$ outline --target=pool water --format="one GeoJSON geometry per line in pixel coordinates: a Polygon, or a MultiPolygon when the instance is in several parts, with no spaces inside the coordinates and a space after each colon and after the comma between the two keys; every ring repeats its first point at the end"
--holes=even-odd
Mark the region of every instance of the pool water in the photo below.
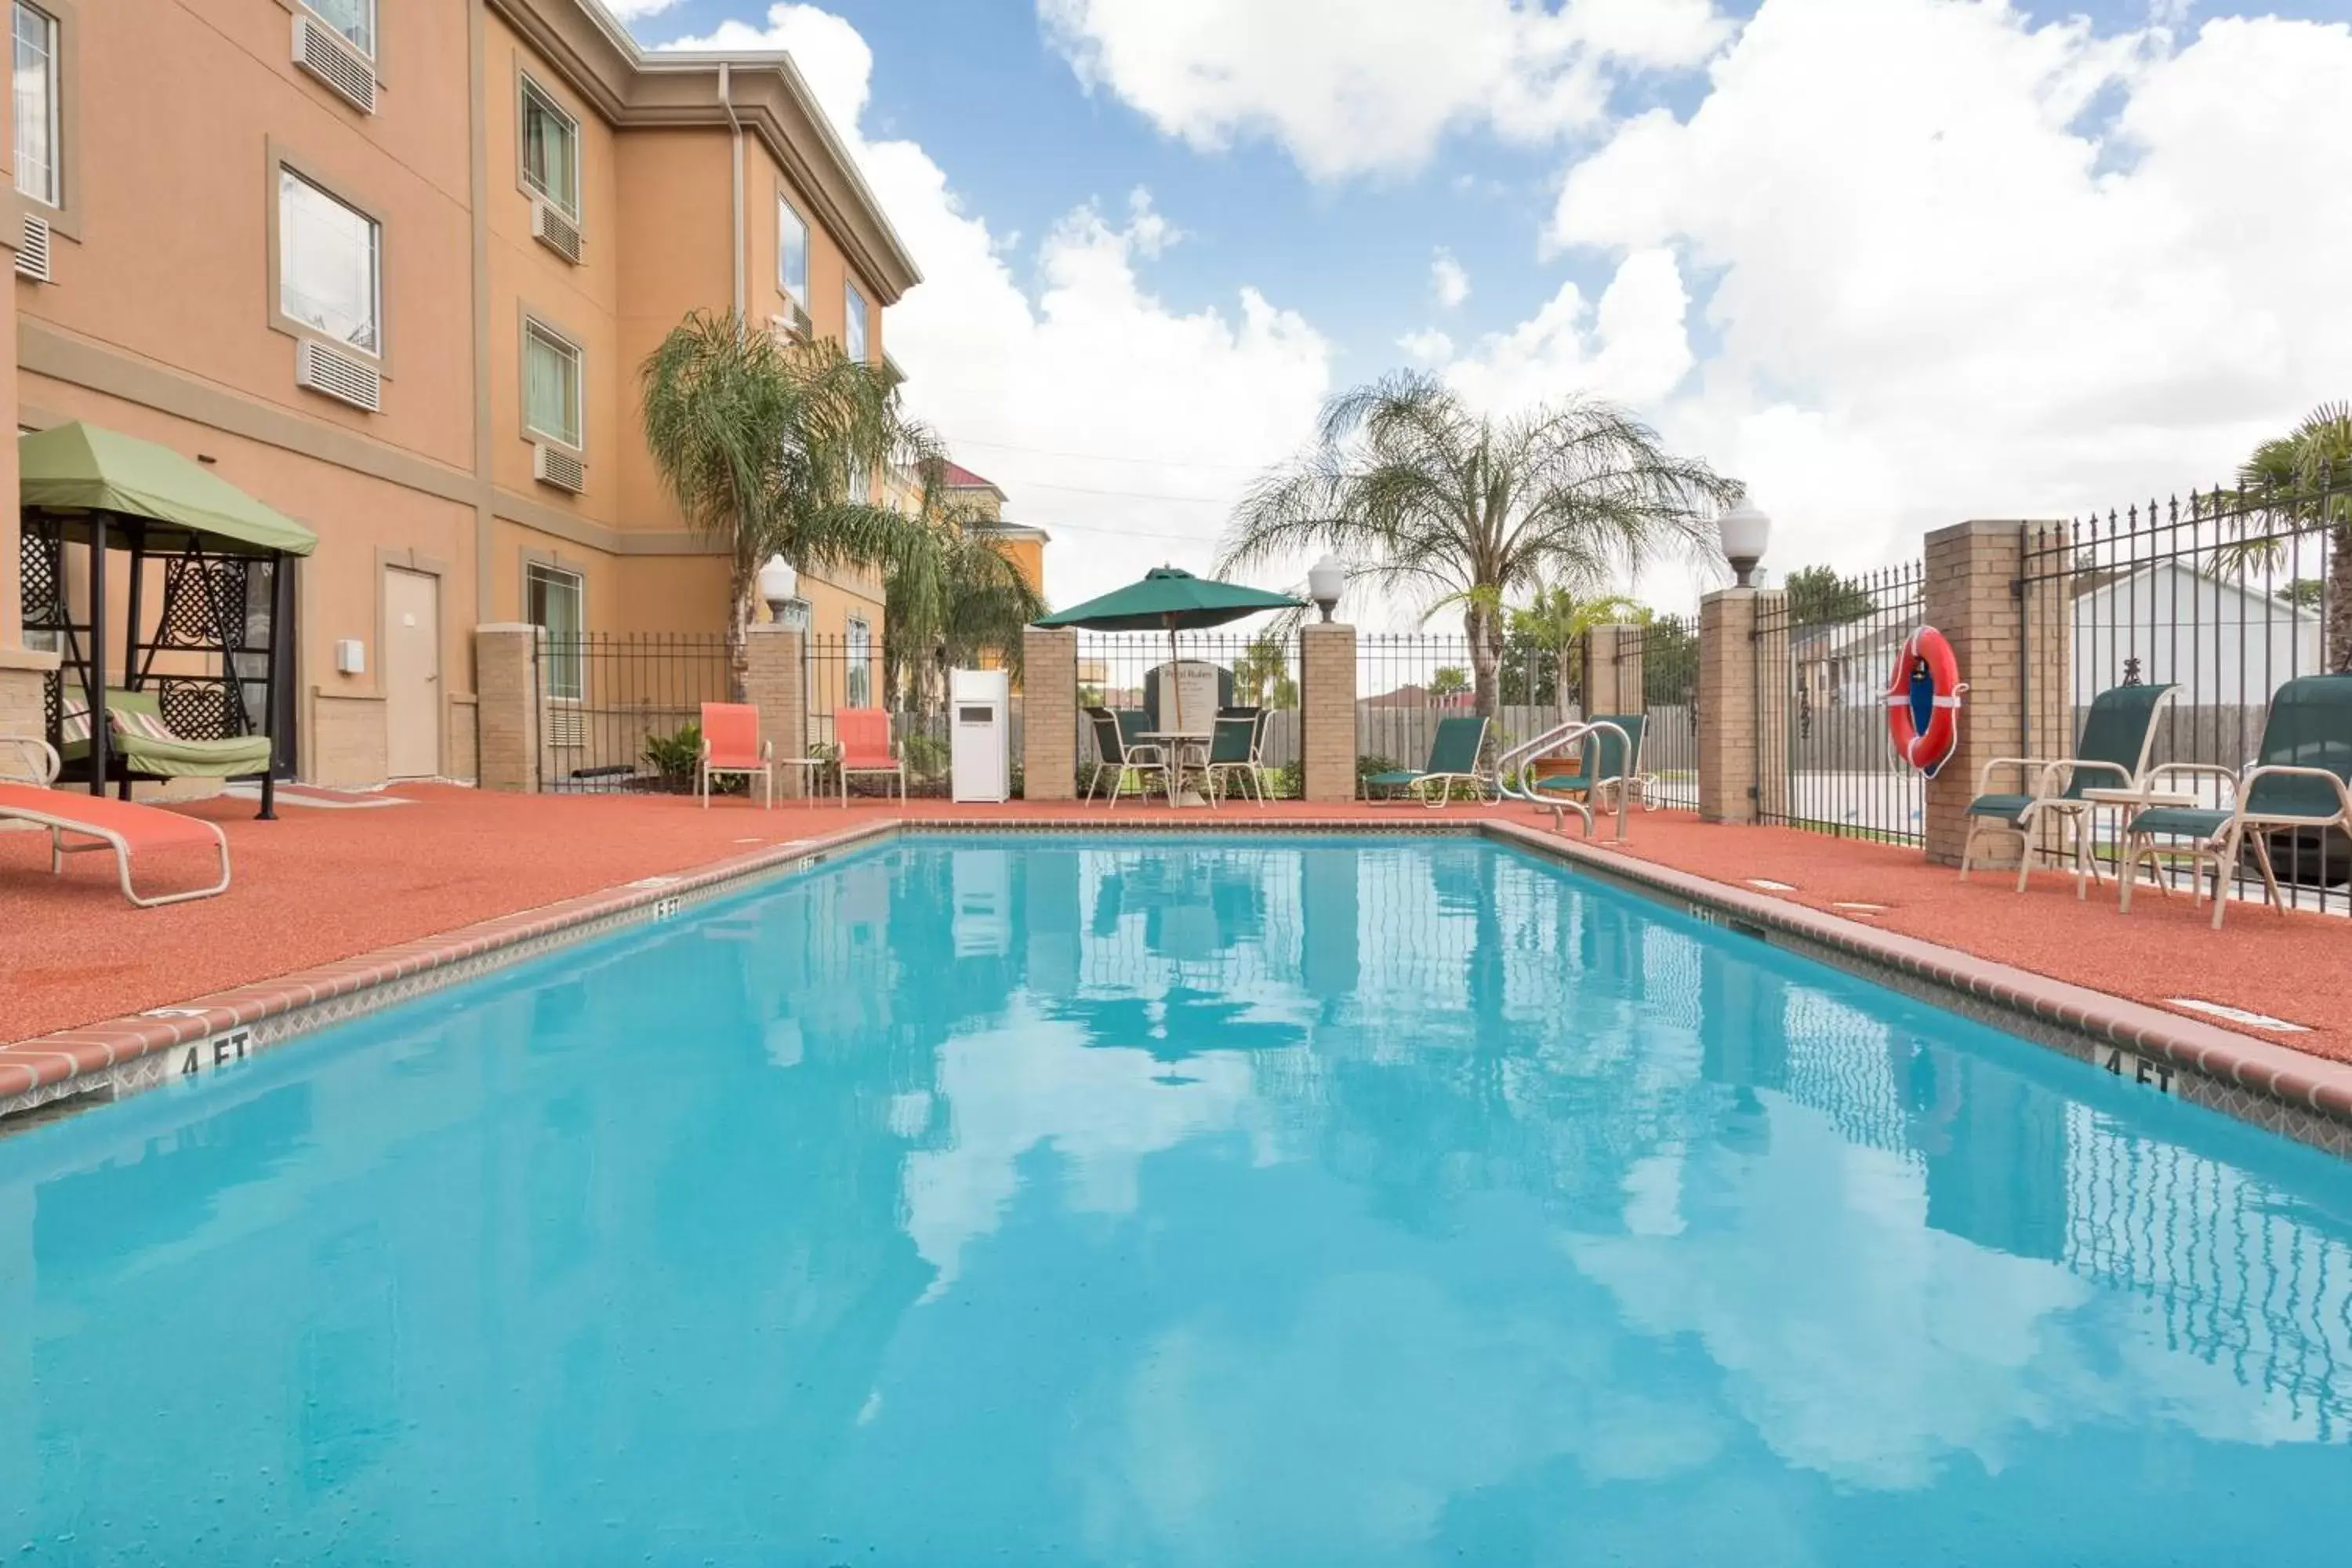
{"type": "Polygon", "coordinates": [[[1465,839],[941,837],[905,839],[360,1022],[217,1075],[0,1142],[0,1560],[35,1563],[1578,1564],[2343,1563],[2352,1518],[2352,1166],[1515,852],[1465,839]]]}

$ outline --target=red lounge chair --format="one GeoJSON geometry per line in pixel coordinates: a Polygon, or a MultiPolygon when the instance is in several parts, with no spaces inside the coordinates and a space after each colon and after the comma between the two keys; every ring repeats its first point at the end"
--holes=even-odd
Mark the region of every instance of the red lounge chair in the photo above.
{"type": "Polygon", "coordinates": [[[714,774],[756,775],[762,781],[764,807],[772,809],[774,783],[772,742],[762,742],[759,736],[759,710],[751,704],[704,703],[700,706],[702,740],[698,774],[698,793],[706,810],[709,804],[709,781],[714,774]]]}
{"type": "Polygon", "coordinates": [[[0,736],[0,745],[12,745],[37,760],[39,784],[0,779],[0,820],[26,821],[50,830],[53,874],[61,875],[66,854],[111,849],[115,857],[121,892],[134,906],[147,908],[215,896],[230,887],[231,868],[226,838],[217,825],[152,806],[45,787],[61,766],[56,753],[46,742],[0,736]],[[215,886],[142,899],[135,890],[131,874],[133,855],[183,847],[207,847],[217,852],[220,875],[215,886]],[[68,843],[68,835],[96,842],[68,843]]]}
{"type": "Polygon", "coordinates": [[[896,755],[890,738],[890,716],[885,709],[842,709],[835,711],[835,733],[840,751],[838,765],[842,806],[847,806],[846,779],[853,773],[896,775],[901,805],[905,804],[906,789],[903,762],[896,755]]]}

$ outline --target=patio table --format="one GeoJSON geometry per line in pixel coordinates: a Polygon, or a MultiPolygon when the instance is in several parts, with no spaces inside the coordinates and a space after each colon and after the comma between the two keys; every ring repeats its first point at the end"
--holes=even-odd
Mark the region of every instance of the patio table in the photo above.
{"type": "Polygon", "coordinates": [[[1204,796],[1181,784],[1188,765],[1205,769],[1212,736],[1196,732],[1161,730],[1138,731],[1136,740],[1160,746],[1166,760],[1169,797],[1171,807],[1185,805],[1199,805],[1207,804],[1204,796]],[[1188,757],[1197,752],[1197,762],[1188,762],[1188,757]]]}
{"type": "MultiPolygon", "coordinates": [[[[2104,807],[2116,808],[2118,814],[2117,844],[2122,848],[2122,829],[2135,812],[2160,807],[2192,808],[2200,804],[2198,795],[2184,791],[2119,786],[2084,789],[2080,795],[2088,807],[2085,831],[2095,837],[2099,810],[2104,807]]],[[[2169,888],[2159,875],[2157,884],[2160,894],[2168,896],[2169,888]]],[[[2118,868],[2119,891],[2126,876],[2135,874],[2127,868],[2118,868]]],[[[2086,848],[2084,858],[2091,861],[2093,879],[2096,879],[2095,861],[2091,859],[2086,848]]],[[[2076,878],[2079,890],[2083,874],[2078,869],[2076,878]]]]}

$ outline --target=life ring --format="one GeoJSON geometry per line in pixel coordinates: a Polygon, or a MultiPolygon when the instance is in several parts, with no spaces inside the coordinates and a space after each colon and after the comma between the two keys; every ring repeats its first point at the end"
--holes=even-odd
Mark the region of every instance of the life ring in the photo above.
{"type": "Polygon", "coordinates": [[[1958,712],[1969,686],[1958,679],[1957,660],[1947,638],[1933,626],[1920,626],[1904,642],[1884,697],[1890,736],[1898,756],[1932,780],[1957,750],[1958,712]]]}

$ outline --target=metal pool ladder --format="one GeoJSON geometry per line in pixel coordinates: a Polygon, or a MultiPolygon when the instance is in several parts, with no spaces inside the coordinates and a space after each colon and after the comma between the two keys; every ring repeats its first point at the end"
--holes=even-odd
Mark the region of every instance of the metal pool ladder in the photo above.
{"type": "MultiPolygon", "coordinates": [[[[1525,768],[1538,757],[1604,731],[1617,736],[1629,766],[1633,756],[1630,738],[1621,726],[1602,721],[1566,721],[1506,751],[1496,761],[1496,790],[1503,797],[1526,802],[1552,812],[1554,831],[1564,831],[1564,814],[1573,811],[1583,819],[1586,837],[1591,837],[1595,816],[1589,805],[1562,798],[1549,798],[1524,781],[1525,768]]],[[[1630,776],[1617,787],[1617,841],[1626,838],[1627,816],[1634,782],[1630,776]]]]}

